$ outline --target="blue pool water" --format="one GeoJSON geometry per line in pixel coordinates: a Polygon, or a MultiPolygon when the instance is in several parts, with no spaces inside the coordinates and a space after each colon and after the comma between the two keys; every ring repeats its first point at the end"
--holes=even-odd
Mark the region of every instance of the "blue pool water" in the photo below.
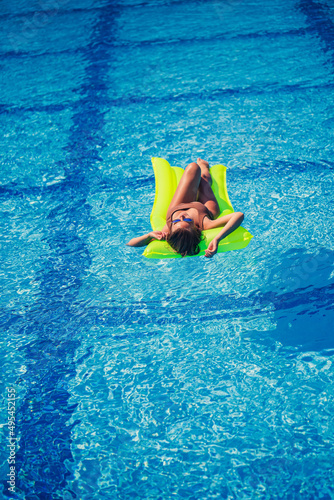
{"type": "Polygon", "coordinates": [[[22,499],[301,499],[334,499],[333,441],[334,421],[333,249],[334,11],[331,0],[188,0],[45,0],[41,1],[3,0],[0,9],[2,36],[0,221],[2,266],[1,281],[1,496],[22,499]],[[141,256],[141,250],[125,247],[126,240],[150,230],[149,217],[154,197],[154,178],[150,160],[155,155],[183,167],[199,156],[228,167],[228,190],[235,209],[245,213],[244,225],[255,236],[246,249],[217,255],[211,260],[200,258],[152,261],[141,256]],[[7,422],[12,410],[16,417],[14,430],[7,422]],[[11,449],[11,429],[18,445],[11,449]]]}

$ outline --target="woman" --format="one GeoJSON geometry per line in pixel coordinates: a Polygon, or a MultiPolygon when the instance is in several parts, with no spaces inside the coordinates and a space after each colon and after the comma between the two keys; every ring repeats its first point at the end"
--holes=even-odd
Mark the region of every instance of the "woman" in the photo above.
{"type": "Polygon", "coordinates": [[[205,252],[205,257],[211,257],[216,254],[219,242],[237,228],[242,222],[245,216],[240,211],[222,217],[216,218],[219,214],[219,206],[211,187],[212,181],[208,162],[198,158],[197,163],[193,162],[186,167],[167,211],[166,224],[161,231],[153,231],[142,236],[130,240],[126,245],[137,247],[145,246],[153,240],[166,240],[176,252],[180,253],[182,257],[188,255],[195,255],[199,253],[199,244],[202,238],[202,231],[219,227],[223,228],[211,242],[205,252]]]}

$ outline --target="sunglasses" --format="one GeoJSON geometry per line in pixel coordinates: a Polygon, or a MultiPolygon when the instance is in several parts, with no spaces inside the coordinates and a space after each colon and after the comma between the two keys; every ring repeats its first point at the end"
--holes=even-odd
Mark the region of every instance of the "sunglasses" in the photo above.
{"type": "Polygon", "coordinates": [[[172,221],[172,225],[173,224],[183,221],[182,220],[186,222],[190,222],[194,221],[190,218],[185,218],[183,219],[176,219],[172,221]]]}

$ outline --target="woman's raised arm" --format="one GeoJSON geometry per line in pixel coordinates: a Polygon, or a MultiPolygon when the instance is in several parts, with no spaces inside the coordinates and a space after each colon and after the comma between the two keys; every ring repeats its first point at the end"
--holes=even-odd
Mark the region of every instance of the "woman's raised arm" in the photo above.
{"type": "Polygon", "coordinates": [[[155,239],[158,240],[162,240],[166,239],[166,235],[167,234],[162,231],[153,231],[151,232],[146,234],[138,237],[133,238],[126,244],[129,246],[138,247],[142,247],[148,245],[151,241],[155,239]]]}
{"type": "Polygon", "coordinates": [[[218,234],[210,243],[205,253],[205,257],[211,257],[216,254],[219,242],[224,238],[230,234],[239,227],[244,219],[244,214],[241,212],[236,212],[219,218],[215,220],[205,219],[204,229],[210,229],[218,227],[222,227],[221,231],[218,234]]]}

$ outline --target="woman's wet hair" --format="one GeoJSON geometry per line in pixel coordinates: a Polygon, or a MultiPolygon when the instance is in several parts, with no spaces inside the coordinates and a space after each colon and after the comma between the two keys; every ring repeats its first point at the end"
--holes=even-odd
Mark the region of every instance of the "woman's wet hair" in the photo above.
{"type": "Polygon", "coordinates": [[[191,255],[197,255],[200,251],[199,245],[202,239],[202,232],[196,227],[183,228],[179,228],[169,234],[167,241],[172,248],[183,257],[191,255]]]}

